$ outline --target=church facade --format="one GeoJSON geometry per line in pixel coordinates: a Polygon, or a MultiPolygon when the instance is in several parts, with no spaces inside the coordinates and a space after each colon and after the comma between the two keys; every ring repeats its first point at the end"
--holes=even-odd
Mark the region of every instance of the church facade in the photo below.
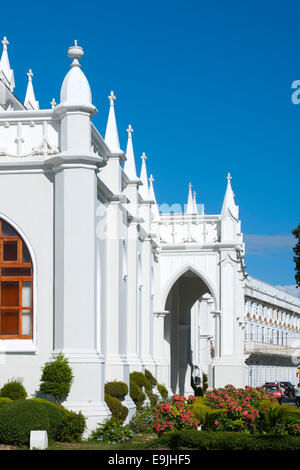
{"type": "MultiPolygon", "coordinates": [[[[76,43],[67,50],[72,65],[62,84],[59,104],[52,100],[50,109],[41,109],[34,93],[32,70],[28,71],[28,85],[24,104],[14,94],[14,77],[8,55],[8,41],[4,37],[0,68],[0,368],[1,385],[13,377],[22,377],[28,393],[33,396],[39,388],[42,366],[62,351],[72,367],[75,379],[65,405],[75,411],[81,410],[87,418],[88,430],[111,414],[104,400],[104,383],[113,380],[129,381],[129,372],[149,369],[170,393],[193,394],[191,380],[196,370],[207,373],[210,388],[231,383],[236,386],[261,385],[267,380],[296,380],[298,343],[300,338],[300,300],[287,293],[247,275],[244,262],[245,250],[238,209],[231,186],[231,175],[227,176],[225,196],[220,214],[209,215],[198,205],[190,184],[187,204],[181,213],[160,213],[154,191],[154,177],[148,178],[145,152],[141,157],[141,174],[137,175],[131,124],[127,127],[128,139],[126,153],[120,149],[113,91],[109,96],[109,110],[106,131],[103,138],[91,121],[96,112],[88,81],[81,69],[82,48],[76,43]]],[[[135,412],[134,404],[128,394],[125,401],[130,417],[135,412]]]]}

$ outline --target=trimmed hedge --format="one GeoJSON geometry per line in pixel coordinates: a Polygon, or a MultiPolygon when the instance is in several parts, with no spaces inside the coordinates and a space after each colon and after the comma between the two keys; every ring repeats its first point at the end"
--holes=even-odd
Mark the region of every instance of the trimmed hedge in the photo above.
{"type": "Polygon", "coordinates": [[[135,371],[130,374],[130,382],[134,382],[140,387],[145,387],[145,390],[147,390],[151,391],[152,386],[151,385],[151,384],[144,374],[141,372],[140,372],[135,371]]]}
{"type": "Polygon", "coordinates": [[[172,449],[177,449],[181,447],[202,450],[257,450],[261,451],[284,450],[300,450],[300,437],[291,436],[276,434],[254,435],[234,432],[224,432],[188,431],[173,431],[168,433],[152,443],[153,448],[159,445],[166,446],[172,449]]]}
{"type": "Polygon", "coordinates": [[[219,421],[221,417],[222,417],[226,410],[224,409],[214,409],[208,406],[208,399],[204,397],[197,397],[193,405],[193,412],[200,421],[204,428],[208,430],[214,429],[215,425],[214,424],[216,420],[219,421]]]}
{"type": "Polygon", "coordinates": [[[49,435],[49,440],[58,440],[59,435],[63,422],[62,408],[56,405],[48,400],[39,398],[33,398],[26,401],[33,401],[40,404],[44,406],[48,414],[49,422],[50,426],[49,435]]]}
{"type": "Polygon", "coordinates": [[[78,413],[68,410],[62,406],[59,406],[62,416],[62,422],[58,430],[57,435],[57,440],[61,442],[76,442],[80,441],[85,430],[86,424],[86,420],[84,416],[83,416],[81,412],[78,413]]]}
{"type": "Polygon", "coordinates": [[[128,413],[128,408],[122,405],[122,404],[119,399],[107,394],[105,394],[105,401],[110,410],[112,414],[112,417],[119,421],[120,421],[124,422],[127,417],[128,413]]]}
{"type": "Polygon", "coordinates": [[[9,398],[5,397],[2,398],[1,396],[0,401],[0,408],[5,405],[11,402],[13,401],[9,398]]]}
{"type": "Polygon", "coordinates": [[[11,379],[1,388],[0,393],[0,397],[5,398],[10,398],[11,400],[15,400],[26,399],[27,395],[27,393],[22,383],[22,379],[11,379]]]}
{"type": "Polygon", "coordinates": [[[105,394],[109,395],[116,398],[121,399],[125,397],[128,393],[128,387],[126,383],[119,381],[113,381],[105,384],[105,394]]]}
{"type": "Polygon", "coordinates": [[[163,399],[166,400],[168,397],[168,392],[167,388],[163,385],[161,384],[157,384],[157,387],[160,394],[163,399]]]}
{"type": "Polygon", "coordinates": [[[5,444],[17,445],[20,446],[29,445],[30,437],[30,432],[33,430],[45,430],[49,433],[51,429],[47,410],[45,406],[38,402],[33,400],[15,400],[10,403],[0,408],[0,443],[5,444]]]}
{"type": "Polygon", "coordinates": [[[147,379],[151,385],[153,387],[157,385],[157,381],[156,379],[149,370],[145,369],[145,370],[144,374],[147,379]]]}
{"type": "Polygon", "coordinates": [[[62,353],[59,353],[54,361],[45,364],[42,369],[42,375],[41,380],[40,391],[45,394],[50,394],[56,399],[56,403],[60,405],[63,399],[69,394],[74,377],[72,370],[67,360],[62,353]]]}
{"type": "Polygon", "coordinates": [[[138,410],[139,409],[142,407],[144,400],[145,402],[146,397],[145,392],[144,394],[142,390],[140,387],[135,381],[131,379],[130,382],[130,395],[138,410]]]}
{"type": "Polygon", "coordinates": [[[159,400],[159,396],[155,394],[154,394],[150,391],[149,390],[145,390],[146,394],[148,397],[151,405],[154,406],[158,403],[159,400]]]}

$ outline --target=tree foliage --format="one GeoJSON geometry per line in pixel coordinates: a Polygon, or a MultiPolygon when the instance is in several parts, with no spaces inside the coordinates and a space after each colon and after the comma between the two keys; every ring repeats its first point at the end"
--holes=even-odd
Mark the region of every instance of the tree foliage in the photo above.
{"type": "Polygon", "coordinates": [[[295,268],[296,274],[295,273],[296,285],[298,287],[300,287],[300,223],[299,223],[297,228],[292,231],[292,232],[296,239],[296,244],[293,250],[295,254],[294,259],[295,264],[296,264],[295,268]]]}
{"type": "Polygon", "coordinates": [[[69,394],[73,380],[73,375],[72,370],[67,360],[61,352],[57,357],[55,361],[51,362],[45,364],[42,370],[41,384],[40,389],[42,393],[52,395],[55,399],[57,404],[61,404],[63,398],[69,394]]]}

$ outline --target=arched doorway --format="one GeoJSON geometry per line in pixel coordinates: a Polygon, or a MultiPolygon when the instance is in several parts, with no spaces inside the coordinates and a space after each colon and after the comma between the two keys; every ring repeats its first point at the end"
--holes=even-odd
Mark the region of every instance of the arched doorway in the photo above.
{"type": "Polygon", "coordinates": [[[198,300],[209,294],[209,297],[214,297],[212,290],[200,275],[193,268],[187,268],[175,281],[171,287],[167,296],[164,309],[170,313],[165,317],[164,332],[164,338],[170,362],[170,385],[173,393],[178,393],[182,395],[193,393],[192,383],[191,382],[193,369],[195,366],[195,349],[191,342],[191,325],[196,323],[191,321],[192,310],[198,300]]]}

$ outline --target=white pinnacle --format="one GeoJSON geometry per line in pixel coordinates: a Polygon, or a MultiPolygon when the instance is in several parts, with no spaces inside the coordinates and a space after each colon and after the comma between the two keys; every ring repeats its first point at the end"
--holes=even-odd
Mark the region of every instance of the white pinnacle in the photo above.
{"type": "Polygon", "coordinates": [[[156,203],[152,206],[151,207],[152,212],[154,216],[154,220],[158,220],[159,218],[159,212],[156,199],[153,185],[154,179],[151,173],[149,180],[150,185],[149,186],[149,200],[151,200],[155,202],[156,203]]]}
{"type": "Polygon", "coordinates": [[[135,158],[133,148],[132,137],[133,129],[130,123],[127,129],[128,137],[127,145],[126,154],[127,161],[126,159],[124,166],[124,170],[129,179],[134,181],[138,179],[136,172],[135,158]]]}
{"type": "Polygon", "coordinates": [[[198,209],[196,199],[196,191],[194,191],[193,194],[193,212],[194,214],[198,214],[198,209]]]}
{"type": "Polygon", "coordinates": [[[32,80],[33,74],[31,69],[30,68],[27,74],[28,78],[28,82],[26,94],[24,102],[25,107],[30,110],[38,110],[39,108],[39,103],[40,102],[36,101],[33,87],[32,80]]]}
{"type": "Polygon", "coordinates": [[[188,186],[189,187],[188,200],[185,213],[188,214],[194,214],[194,203],[192,193],[192,185],[190,182],[188,186]]]}
{"type": "Polygon", "coordinates": [[[114,101],[116,100],[116,96],[115,96],[113,91],[112,90],[110,94],[108,97],[110,104],[109,114],[107,124],[105,136],[105,142],[113,154],[114,153],[119,153],[121,152],[120,148],[118,132],[115,114],[114,107],[114,101]]]}
{"type": "Polygon", "coordinates": [[[229,172],[226,178],[228,182],[222,208],[221,214],[224,215],[228,213],[228,212],[232,214],[237,220],[238,218],[238,206],[235,204],[233,191],[231,185],[231,180],[232,178],[229,172]]]}
{"type": "Polygon", "coordinates": [[[146,165],[146,161],[147,157],[145,154],[145,152],[144,151],[141,157],[142,161],[140,179],[142,183],[142,184],[139,189],[139,192],[141,196],[142,196],[144,200],[149,200],[149,194],[148,181],[146,165]]]}
{"type": "Polygon", "coordinates": [[[1,41],[3,45],[3,50],[0,62],[0,78],[12,92],[15,86],[13,70],[10,68],[10,64],[8,56],[7,47],[9,43],[6,37],[4,36],[3,40],[1,41]]]}

